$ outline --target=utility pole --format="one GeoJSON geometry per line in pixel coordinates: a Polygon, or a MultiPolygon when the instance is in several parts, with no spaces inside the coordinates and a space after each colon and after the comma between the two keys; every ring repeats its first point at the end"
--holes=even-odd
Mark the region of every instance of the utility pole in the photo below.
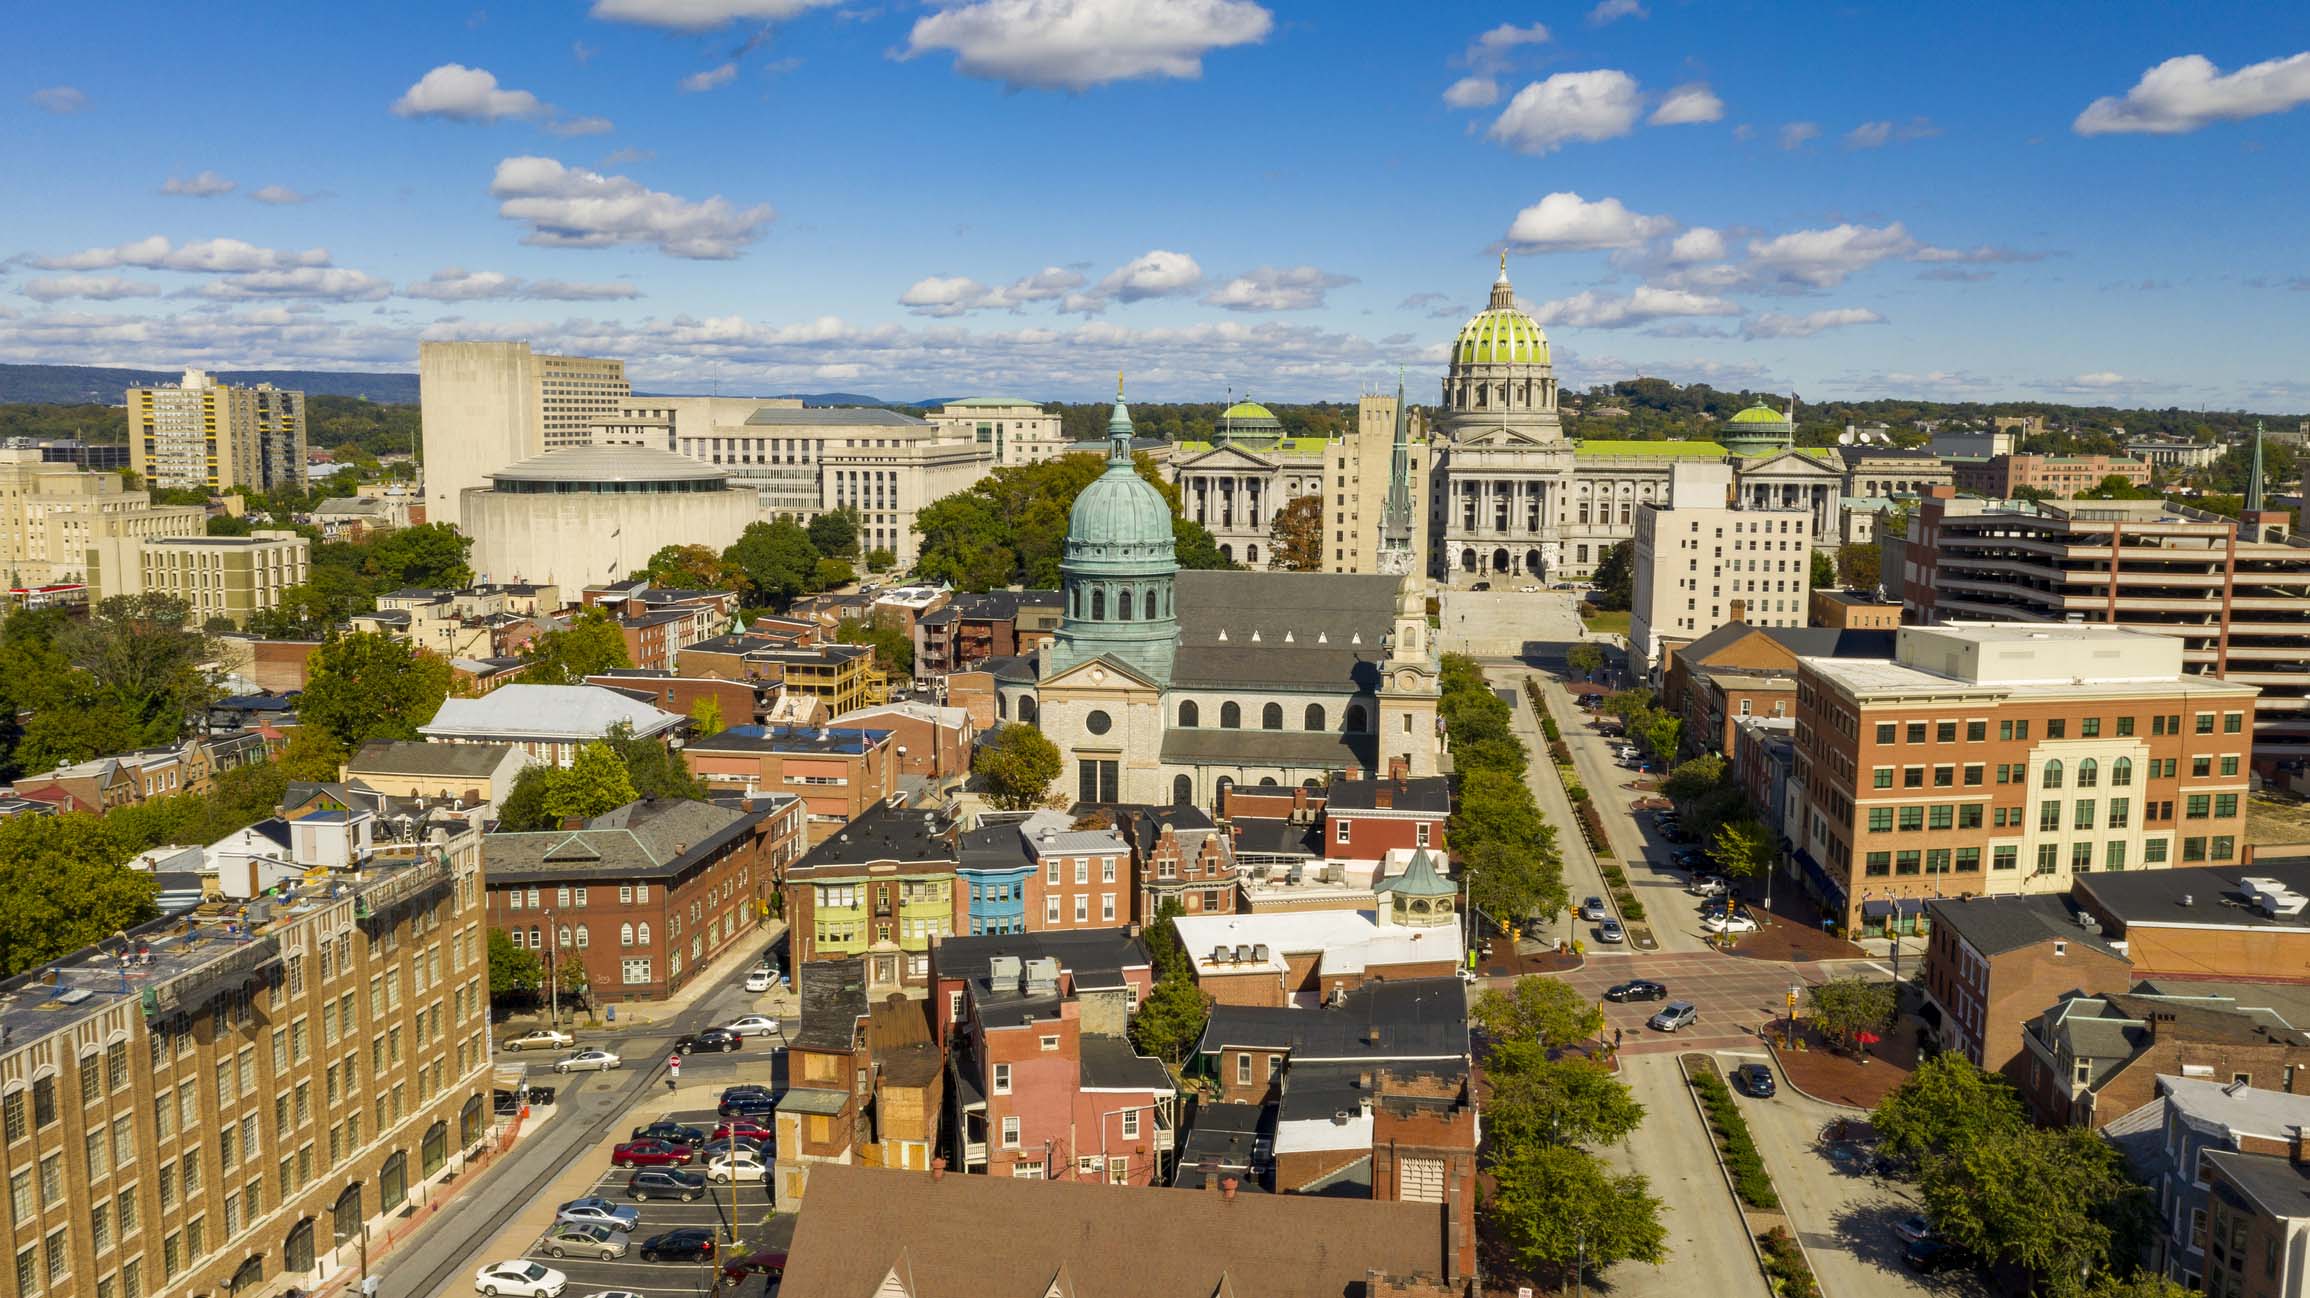
{"type": "Polygon", "coordinates": [[[550,910],[546,912],[549,957],[548,962],[549,988],[549,1027],[558,1031],[558,932],[555,926],[556,914],[550,910]]]}

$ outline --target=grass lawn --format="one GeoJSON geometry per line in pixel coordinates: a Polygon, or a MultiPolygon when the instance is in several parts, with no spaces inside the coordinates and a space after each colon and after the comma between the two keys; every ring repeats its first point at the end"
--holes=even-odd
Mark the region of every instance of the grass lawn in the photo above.
{"type": "Polygon", "coordinates": [[[2258,795],[2247,800],[2247,839],[2262,847],[2310,842],[2310,804],[2258,795]]]}
{"type": "Polygon", "coordinates": [[[1590,632],[1628,634],[1631,614],[1627,611],[1600,611],[1584,605],[1581,610],[1582,621],[1590,632]]]}

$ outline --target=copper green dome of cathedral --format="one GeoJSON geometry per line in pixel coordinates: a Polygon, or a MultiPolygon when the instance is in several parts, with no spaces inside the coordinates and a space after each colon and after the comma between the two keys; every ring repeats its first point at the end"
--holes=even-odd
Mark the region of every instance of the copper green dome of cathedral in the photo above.
{"type": "Polygon", "coordinates": [[[1109,454],[1105,470],[1078,494],[1071,511],[1061,570],[1064,611],[1054,642],[1043,652],[1045,678],[1101,655],[1125,664],[1159,685],[1168,683],[1178,638],[1173,580],[1178,570],[1172,511],[1161,492],[1137,473],[1132,452],[1133,428],[1119,377],[1115,403],[1108,428],[1109,454]]]}
{"type": "Polygon", "coordinates": [[[1131,449],[1133,426],[1119,393],[1108,427],[1109,455],[1105,471],[1081,491],[1071,509],[1065,552],[1069,565],[1121,563],[1136,566],[1153,557],[1175,566],[1175,545],[1171,509],[1160,491],[1136,472],[1131,449]]]}
{"type": "Polygon", "coordinates": [[[1514,305],[1513,295],[1509,290],[1504,255],[1488,308],[1469,319],[1455,340],[1453,359],[1462,364],[1551,364],[1548,339],[1535,318],[1514,305]]]}

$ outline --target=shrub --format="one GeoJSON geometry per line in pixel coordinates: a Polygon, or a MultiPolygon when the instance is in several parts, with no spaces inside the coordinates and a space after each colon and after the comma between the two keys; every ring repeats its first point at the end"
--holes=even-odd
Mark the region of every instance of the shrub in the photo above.
{"type": "Polygon", "coordinates": [[[1749,1207],[1762,1210],[1778,1209],[1780,1202],[1733,1095],[1710,1064],[1692,1076],[1691,1083],[1701,1099],[1738,1197],[1749,1207]]]}
{"type": "Polygon", "coordinates": [[[1620,895],[1618,900],[1623,919],[1631,923],[1645,921],[1645,911],[1643,904],[1631,895],[1620,895]]]}
{"type": "Polygon", "coordinates": [[[1819,1298],[1819,1287],[1797,1242],[1784,1227],[1777,1226],[1757,1238],[1766,1266],[1783,1298],[1819,1298]]]}
{"type": "Polygon", "coordinates": [[[1587,800],[1587,794],[1584,787],[1576,782],[1566,783],[1565,790],[1569,799],[1575,803],[1587,800]]]}
{"type": "Polygon", "coordinates": [[[1552,715],[1542,710],[1539,718],[1544,737],[1553,743],[1562,741],[1560,729],[1552,715]]]}

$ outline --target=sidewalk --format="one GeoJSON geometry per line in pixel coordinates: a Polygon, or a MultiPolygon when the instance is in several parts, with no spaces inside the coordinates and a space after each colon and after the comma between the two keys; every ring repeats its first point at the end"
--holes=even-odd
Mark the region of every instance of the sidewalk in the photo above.
{"type": "MultiPolygon", "coordinates": [[[[1528,752],[1527,781],[1543,819],[1556,828],[1556,840],[1563,863],[1563,883],[1575,906],[1583,897],[1607,894],[1597,863],[1580,829],[1555,767],[1546,740],[1523,684],[1532,674],[1524,670],[1505,674],[1504,682],[1516,696],[1511,715],[1514,731],[1528,752]]],[[[1577,922],[1568,924],[1559,935],[1569,940],[1581,932],[1577,922]]],[[[1552,934],[1563,920],[1551,915],[1548,919],[1552,934]]]]}
{"type": "MultiPolygon", "coordinates": [[[[664,1031],[661,1025],[680,1016],[703,997],[719,989],[721,981],[734,968],[749,969],[784,937],[787,927],[783,919],[774,917],[730,942],[718,956],[697,967],[696,973],[675,994],[660,1001],[607,1000],[582,1015],[564,1008],[562,1027],[566,1031],[620,1036],[636,1031],[664,1031]]],[[[759,994],[760,1004],[751,1010],[788,1020],[799,1014],[799,995],[791,980],[775,985],[772,991],[759,994]]],[[[510,1016],[493,1029],[501,1037],[546,1024],[544,1014],[510,1016]]]]}

